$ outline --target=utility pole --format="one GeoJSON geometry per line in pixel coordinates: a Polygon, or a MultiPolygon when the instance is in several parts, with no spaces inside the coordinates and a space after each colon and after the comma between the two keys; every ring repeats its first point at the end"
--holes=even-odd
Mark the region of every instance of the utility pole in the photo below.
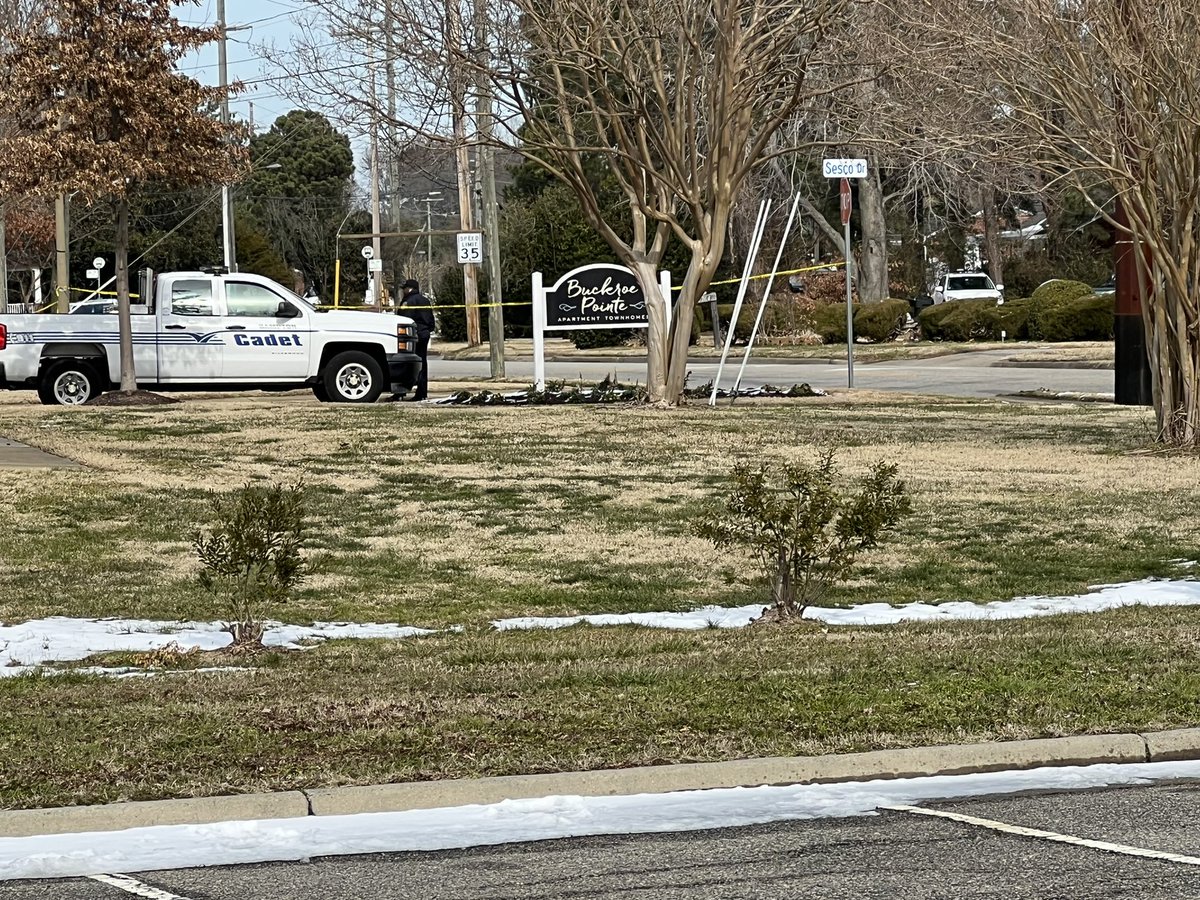
{"type": "Polygon", "coordinates": [[[69,274],[69,195],[60,192],[56,197],[55,206],[56,234],[55,238],[56,248],[55,287],[56,312],[65,314],[69,312],[70,301],[69,274]]]}
{"type": "Polygon", "coordinates": [[[398,171],[397,146],[395,138],[396,106],[396,79],[393,0],[386,0],[384,7],[384,31],[387,125],[388,133],[385,178],[387,220],[388,230],[399,230],[399,216],[397,203],[398,181],[398,171]]]}
{"type": "Polygon", "coordinates": [[[495,157],[492,145],[492,93],[488,73],[489,54],[487,28],[487,0],[475,0],[475,34],[480,60],[480,70],[477,100],[478,165],[481,173],[482,198],[481,213],[485,244],[485,255],[489,281],[488,304],[490,374],[494,378],[505,378],[504,335],[500,249],[498,229],[498,206],[495,178],[495,157]]]}
{"type": "MultiPolygon", "coordinates": [[[[472,199],[470,185],[470,162],[466,136],[466,100],[467,84],[458,65],[451,72],[451,97],[460,219],[460,230],[473,231],[472,199]]],[[[478,302],[478,266],[472,263],[463,264],[464,292],[468,346],[477,346],[482,342],[478,302]]],[[[465,42],[461,10],[457,0],[451,0],[448,11],[449,17],[449,41],[452,55],[462,51],[465,42]]]]}
{"type": "Polygon", "coordinates": [[[6,210],[3,204],[0,204],[0,313],[6,312],[8,300],[8,279],[6,237],[6,210]]]}
{"type": "Polygon", "coordinates": [[[425,283],[425,290],[428,291],[432,288],[431,282],[433,277],[432,242],[432,226],[431,205],[433,201],[432,196],[427,196],[425,200],[427,209],[426,224],[426,237],[427,241],[425,283]]]}
{"type": "MultiPolygon", "coordinates": [[[[379,117],[373,110],[370,135],[370,191],[373,257],[368,264],[371,269],[371,282],[372,300],[377,310],[382,311],[382,243],[380,235],[381,227],[378,139],[379,117]]],[[[377,89],[377,61],[372,54],[371,64],[371,75],[372,107],[374,110],[374,99],[377,89]]]]}
{"type": "MultiPolygon", "coordinates": [[[[225,0],[217,0],[218,54],[219,82],[222,92],[220,119],[223,126],[228,126],[230,120],[228,99],[227,34],[225,8],[225,0]]],[[[235,230],[232,197],[232,185],[222,184],[222,226],[224,266],[231,272],[237,271],[235,241],[235,230]]]]}

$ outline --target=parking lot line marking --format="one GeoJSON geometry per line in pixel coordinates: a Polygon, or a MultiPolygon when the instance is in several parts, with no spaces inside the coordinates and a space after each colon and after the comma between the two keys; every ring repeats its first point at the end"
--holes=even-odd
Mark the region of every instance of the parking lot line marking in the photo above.
{"type": "Polygon", "coordinates": [[[93,875],[91,879],[148,900],[188,900],[188,898],[167,891],[152,887],[126,875],[93,875]]]}
{"type": "Polygon", "coordinates": [[[948,811],[904,805],[880,807],[885,810],[903,812],[947,819],[1005,833],[1036,838],[1113,853],[1160,860],[1195,866],[1200,866],[1200,857],[1190,856],[1077,837],[1045,830],[1012,825],[1001,822],[948,811]]]}

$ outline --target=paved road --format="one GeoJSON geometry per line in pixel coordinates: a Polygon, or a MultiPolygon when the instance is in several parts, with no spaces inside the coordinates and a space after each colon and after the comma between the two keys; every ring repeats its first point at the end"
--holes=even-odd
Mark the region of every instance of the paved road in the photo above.
{"type": "MultiPolygon", "coordinates": [[[[1159,900],[1200,897],[1200,865],[1114,853],[904,812],[884,812],[876,817],[815,820],[684,834],[598,837],[447,852],[327,858],[311,862],[144,873],[137,878],[160,892],[159,900],[289,900],[314,897],[323,900],[549,900],[553,898],[620,898],[624,900],[782,900],[786,898],[859,898],[863,900],[1004,898],[1008,900],[1159,900]]],[[[1189,783],[1085,792],[1014,795],[928,804],[928,808],[1150,850],[1200,857],[1200,784],[1189,783]]],[[[15,882],[0,885],[0,900],[54,897],[63,900],[119,900],[132,894],[85,879],[51,883],[15,882]]]]}
{"type": "MultiPolygon", "coordinates": [[[[855,387],[861,389],[973,397],[990,397],[1043,388],[1058,391],[1112,394],[1114,376],[1112,370],[1056,367],[1037,368],[999,365],[1017,355],[1009,351],[986,351],[920,360],[855,364],[855,387]]],[[[847,387],[846,364],[751,361],[742,385],[757,386],[766,383],[785,385],[801,382],[826,390],[847,387]]],[[[621,382],[645,382],[646,374],[643,360],[616,362],[547,362],[547,378],[596,382],[613,373],[621,382]]],[[[453,361],[432,359],[429,366],[433,379],[486,377],[490,371],[486,361],[453,361]]],[[[716,376],[717,360],[696,360],[691,368],[690,384],[702,385],[716,376]]],[[[506,364],[506,376],[513,381],[533,381],[532,361],[513,361],[506,364]]],[[[727,364],[721,385],[730,387],[741,359],[734,365],[727,364]]]]}

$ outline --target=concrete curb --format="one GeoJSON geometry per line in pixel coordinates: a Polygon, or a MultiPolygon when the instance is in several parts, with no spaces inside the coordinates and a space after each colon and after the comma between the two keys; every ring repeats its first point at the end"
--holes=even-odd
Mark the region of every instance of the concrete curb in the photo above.
{"type": "Polygon", "coordinates": [[[1200,727],[1144,734],[1130,733],[902,749],[812,757],[771,758],[596,771],[492,777],[416,783],[330,788],[267,794],[126,803],[98,806],[0,811],[0,837],[127,829],[143,826],[404,811],[563,795],[608,796],[749,786],[858,781],[1078,765],[1159,762],[1200,759],[1200,727]]]}
{"type": "Polygon", "coordinates": [[[149,826],[208,823],[301,817],[310,815],[307,797],[300,790],[268,794],[250,794],[187,799],[127,802],[104,805],[4,811],[0,812],[0,837],[11,837],[118,830],[149,826]]]}

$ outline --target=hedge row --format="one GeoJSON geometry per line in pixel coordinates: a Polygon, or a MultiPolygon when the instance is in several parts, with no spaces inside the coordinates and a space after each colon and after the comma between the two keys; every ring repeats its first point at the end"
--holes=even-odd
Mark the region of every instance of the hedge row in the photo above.
{"type": "Polygon", "coordinates": [[[1054,299],[1016,299],[997,306],[992,300],[952,301],[925,309],[919,316],[922,337],[929,340],[957,341],[988,340],[1007,340],[1038,340],[1052,342],[1113,339],[1114,297],[1089,295],[1070,297],[1070,290],[1056,295],[1054,299]]]}

